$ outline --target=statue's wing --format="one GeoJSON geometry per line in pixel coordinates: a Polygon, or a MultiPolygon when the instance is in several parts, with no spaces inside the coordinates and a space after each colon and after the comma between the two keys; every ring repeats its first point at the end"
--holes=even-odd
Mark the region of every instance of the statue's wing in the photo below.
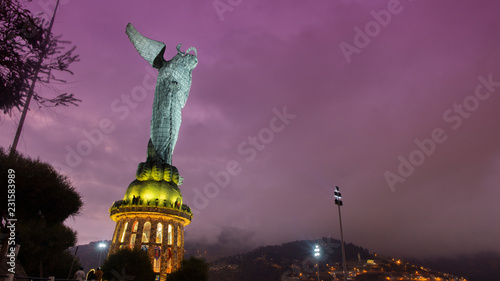
{"type": "Polygon", "coordinates": [[[162,42],[150,39],[142,35],[133,27],[129,22],[126,28],[126,33],[133,44],[135,48],[143,58],[147,60],[152,66],[156,68],[160,68],[163,64],[164,59],[163,57],[166,47],[166,45],[162,42]]]}

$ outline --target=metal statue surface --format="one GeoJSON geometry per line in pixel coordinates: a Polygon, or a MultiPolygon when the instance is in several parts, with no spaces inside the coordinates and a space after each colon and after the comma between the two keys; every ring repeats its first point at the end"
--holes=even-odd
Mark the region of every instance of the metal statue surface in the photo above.
{"type": "Polygon", "coordinates": [[[140,55],[154,67],[159,70],[155,91],[151,123],[151,130],[150,139],[153,147],[148,147],[148,151],[154,149],[155,154],[161,159],[162,164],[172,164],[172,155],[177,140],[181,122],[181,110],[185,105],[188,97],[192,79],[192,71],[196,66],[198,62],[196,49],[192,47],[183,52],[180,50],[181,44],[177,45],[177,53],[171,60],[166,61],[163,57],[166,47],[164,43],[150,39],[142,35],[129,23],[126,28],[126,33],[140,55]],[[188,52],[194,51],[194,55],[188,52]]]}

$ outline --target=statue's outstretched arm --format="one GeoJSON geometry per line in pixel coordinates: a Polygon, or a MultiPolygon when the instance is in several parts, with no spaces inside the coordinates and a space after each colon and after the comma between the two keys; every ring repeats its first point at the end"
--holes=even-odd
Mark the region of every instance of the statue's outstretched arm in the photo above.
{"type": "Polygon", "coordinates": [[[126,33],[133,44],[135,48],[143,58],[149,62],[152,66],[156,68],[160,68],[163,64],[164,60],[163,56],[166,48],[166,45],[162,42],[150,39],[142,35],[133,27],[129,22],[126,28],[126,33]]]}

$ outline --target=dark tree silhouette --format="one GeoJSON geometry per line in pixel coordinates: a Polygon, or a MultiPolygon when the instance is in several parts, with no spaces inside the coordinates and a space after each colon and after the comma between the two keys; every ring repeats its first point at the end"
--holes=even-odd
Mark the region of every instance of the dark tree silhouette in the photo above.
{"type": "Polygon", "coordinates": [[[146,252],[136,249],[131,250],[129,249],[122,249],[108,257],[101,267],[104,273],[102,278],[105,280],[113,280],[111,279],[127,281],[125,280],[134,281],[153,281],[155,278],[155,274],[146,252]]]}
{"type": "Polygon", "coordinates": [[[169,275],[167,279],[170,281],[208,281],[208,270],[209,268],[208,263],[201,259],[199,259],[192,257],[187,260],[183,260],[180,270],[169,275]]]}
{"type": "MultiPolygon", "coordinates": [[[[54,265],[51,260],[65,254],[64,251],[76,244],[76,233],[62,223],[68,218],[78,214],[83,204],[80,195],[72,185],[68,178],[58,173],[52,166],[37,159],[26,158],[16,152],[11,158],[0,147],[0,173],[7,176],[9,169],[16,172],[13,180],[15,200],[16,236],[15,243],[21,245],[18,257],[28,275],[33,276],[47,276],[55,274],[63,265],[54,265]]],[[[0,213],[2,220],[1,230],[4,234],[8,234],[7,219],[11,218],[7,208],[1,208],[0,213]]],[[[0,181],[0,202],[7,202],[8,189],[8,181],[0,181]]],[[[5,238],[3,245],[7,242],[5,238]]],[[[6,256],[2,253],[2,257],[6,256]]]]}
{"type": "MultiPolygon", "coordinates": [[[[11,114],[15,109],[21,110],[26,102],[30,88],[35,82],[46,84],[53,82],[67,82],[55,75],[59,73],[72,73],[69,69],[70,64],[78,60],[78,55],[73,54],[75,47],[66,49],[70,42],[61,40],[61,36],[55,36],[50,32],[49,23],[42,19],[35,16],[28,10],[23,7],[27,1],[19,0],[1,0],[0,5],[0,108],[5,113],[11,114]]],[[[33,98],[41,106],[75,105],[81,101],[69,93],[57,93],[55,97],[42,96],[33,89],[33,98]]]]}

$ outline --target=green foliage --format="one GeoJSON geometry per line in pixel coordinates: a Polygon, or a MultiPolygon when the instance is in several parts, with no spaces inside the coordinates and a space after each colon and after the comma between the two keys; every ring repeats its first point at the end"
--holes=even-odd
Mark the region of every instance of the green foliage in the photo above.
{"type": "Polygon", "coordinates": [[[171,274],[167,277],[167,280],[172,281],[208,281],[208,270],[209,266],[204,260],[191,257],[190,259],[182,261],[181,269],[178,271],[171,274]]]}
{"type": "MultiPolygon", "coordinates": [[[[59,174],[52,166],[37,159],[28,158],[16,153],[13,157],[9,157],[0,147],[0,174],[7,175],[10,168],[15,171],[15,204],[16,232],[16,243],[21,245],[18,258],[29,276],[60,276],[66,279],[68,271],[64,274],[60,271],[73,261],[64,250],[76,244],[76,232],[63,224],[65,219],[78,214],[83,204],[80,195],[71,184],[68,178],[59,174]],[[59,264],[53,262],[60,259],[59,264]]],[[[0,186],[0,202],[7,202],[7,181],[1,181],[0,186]]],[[[0,214],[4,223],[8,217],[7,208],[0,208],[0,214]]],[[[0,226],[3,233],[9,233],[5,223],[0,226]]],[[[6,240],[2,241],[5,246],[6,240]]]]}
{"type": "MultiPolygon", "coordinates": [[[[70,42],[60,40],[60,36],[55,36],[49,32],[48,22],[36,17],[29,10],[22,8],[28,0],[1,0],[0,5],[0,110],[10,114],[15,109],[19,110],[24,106],[31,83],[35,80],[42,83],[59,82],[66,82],[56,77],[54,73],[61,72],[72,73],[69,69],[69,65],[78,60],[78,56],[72,54],[75,48],[65,50],[65,46],[70,42]]],[[[34,92],[32,98],[41,105],[50,106],[75,104],[81,100],[74,98],[73,94],[63,93],[51,98],[43,97],[34,92]]]]}
{"type": "Polygon", "coordinates": [[[109,256],[107,260],[103,264],[101,268],[104,272],[103,277],[104,280],[113,280],[111,279],[130,281],[153,281],[155,278],[155,274],[153,270],[152,265],[148,257],[146,252],[136,249],[131,250],[127,249],[122,249],[114,254],[109,256]]]}

